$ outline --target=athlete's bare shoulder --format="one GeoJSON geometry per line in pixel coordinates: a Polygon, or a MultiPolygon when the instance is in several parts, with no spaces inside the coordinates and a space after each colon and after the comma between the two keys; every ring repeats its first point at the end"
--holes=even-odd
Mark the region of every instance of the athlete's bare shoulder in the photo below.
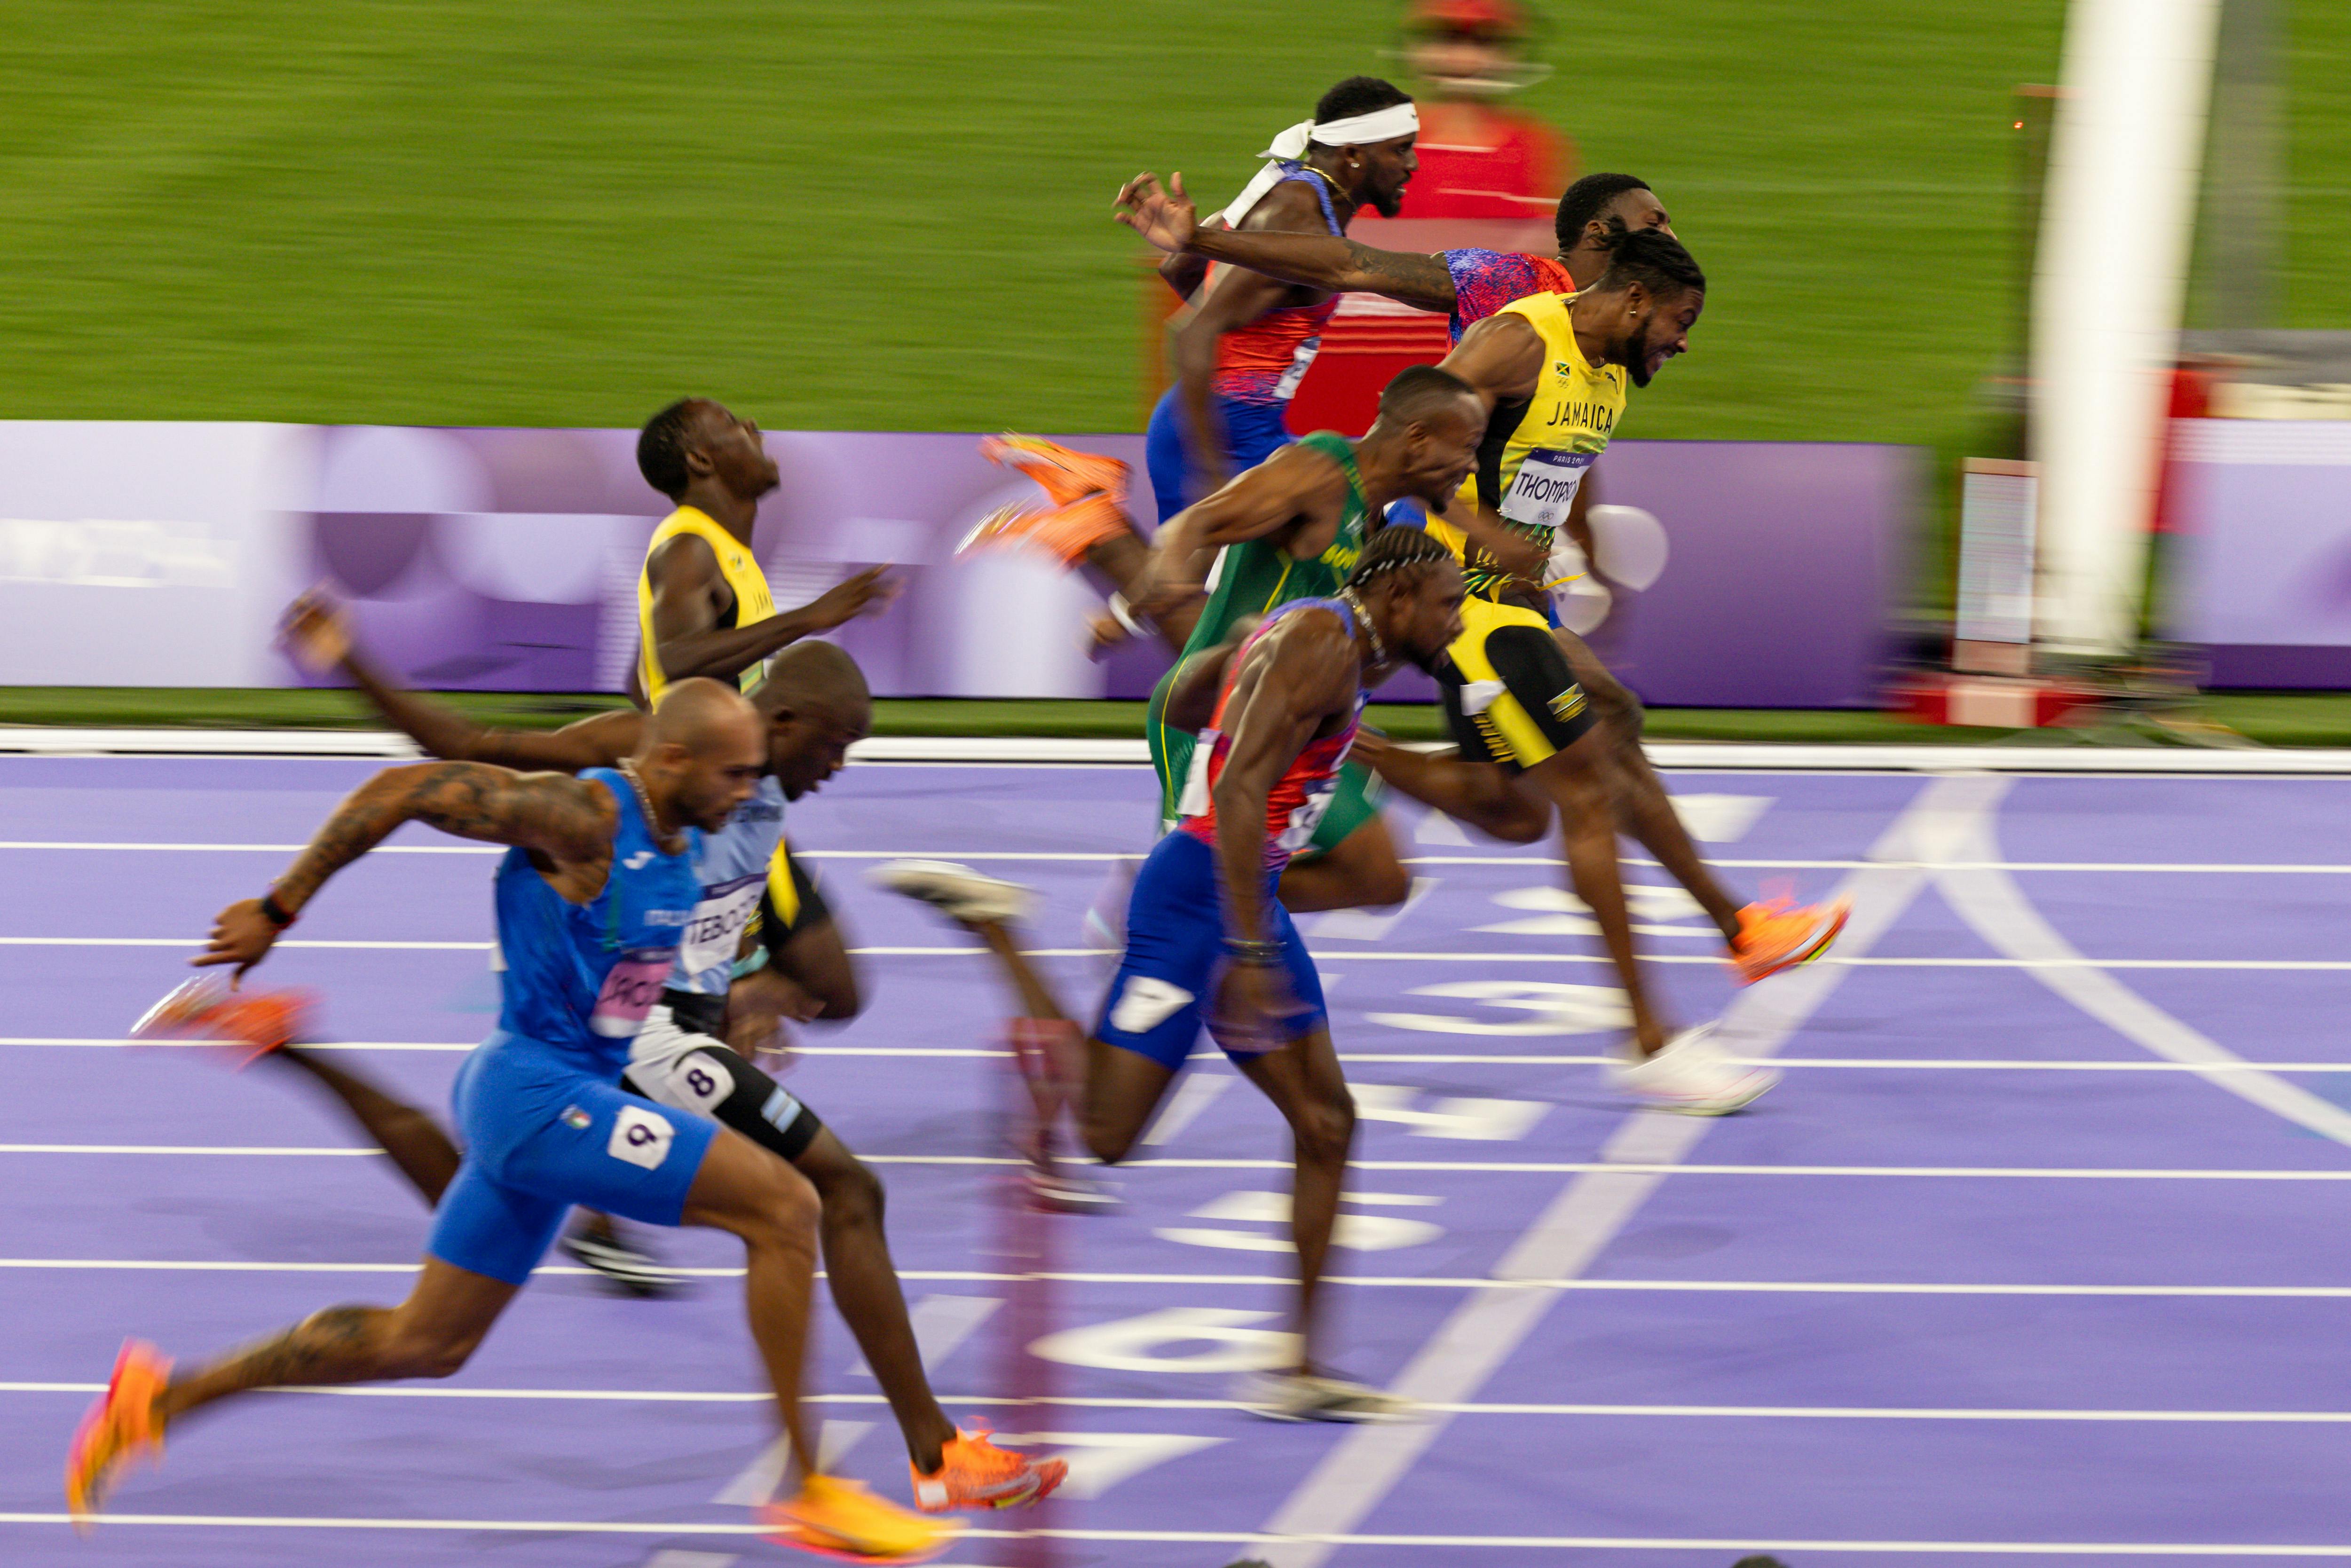
{"type": "Polygon", "coordinates": [[[648,554],[644,567],[649,580],[656,591],[672,586],[673,578],[679,588],[704,587],[724,581],[719,562],[709,543],[696,533],[679,533],[664,541],[648,554]]]}
{"type": "Polygon", "coordinates": [[[1539,382],[1546,348],[1541,333],[1526,316],[1506,310],[1484,319],[1471,326],[1439,367],[1468,383],[1488,403],[1530,395],[1539,382]]]}
{"type": "Polygon", "coordinates": [[[1242,231],[1298,231],[1326,235],[1330,231],[1313,181],[1285,179],[1272,187],[1254,204],[1238,226],[1242,231]]]}

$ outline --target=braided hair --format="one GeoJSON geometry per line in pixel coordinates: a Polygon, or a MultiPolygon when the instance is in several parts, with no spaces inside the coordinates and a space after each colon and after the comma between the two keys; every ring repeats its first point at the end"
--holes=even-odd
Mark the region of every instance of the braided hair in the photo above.
{"type": "Polygon", "coordinates": [[[1637,280],[1653,296],[1670,297],[1689,289],[1703,292],[1707,287],[1706,274],[1681,242],[1656,229],[1640,229],[1614,234],[1607,237],[1608,268],[1592,287],[1597,292],[1618,292],[1637,280]]]}
{"type": "Polygon", "coordinates": [[[1401,571],[1418,571],[1453,559],[1448,546],[1421,528],[1399,526],[1384,526],[1371,533],[1344,586],[1359,594],[1379,579],[1401,571]]]}

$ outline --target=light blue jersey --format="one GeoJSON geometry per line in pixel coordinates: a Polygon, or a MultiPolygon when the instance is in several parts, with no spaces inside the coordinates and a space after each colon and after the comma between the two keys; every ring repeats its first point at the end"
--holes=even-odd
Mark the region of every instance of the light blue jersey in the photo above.
{"type": "Polygon", "coordinates": [[[611,866],[603,889],[585,904],[573,904],[559,894],[521,848],[508,850],[495,878],[498,955],[502,957],[500,1031],[576,1057],[580,1067],[617,1079],[627,1061],[629,1046],[671,974],[701,889],[693,867],[703,836],[689,828],[686,851],[673,855],[660,850],[628,779],[614,769],[592,768],[580,776],[608,789],[619,806],[611,866]]]}
{"type": "Polygon", "coordinates": [[[726,996],[745,931],[758,913],[760,897],[783,834],[786,801],[781,785],[772,776],[762,778],[756,791],[720,831],[705,836],[695,864],[701,892],[683,936],[680,956],[668,988],[712,997],[726,996]]]}

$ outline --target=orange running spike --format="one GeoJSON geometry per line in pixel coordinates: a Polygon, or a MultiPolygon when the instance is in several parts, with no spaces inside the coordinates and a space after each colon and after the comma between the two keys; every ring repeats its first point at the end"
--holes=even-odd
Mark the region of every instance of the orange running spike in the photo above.
{"type": "Polygon", "coordinates": [[[1008,433],[982,440],[981,454],[993,463],[1022,472],[1044,488],[1055,506],[1064,506],[1095,494],[1105,494],[1115,502],[1123,500],[1129,479],[1129,465],[1121,460],[1077,451],[1039,437],[1008,433]]]}
{"type": "Polygon", "coordinates": [[[1742,984],[1750,985],[1792,967],[1813,961],[1824,954],[1842,931],[1850,915],[1850,900],[1839,900],[1831,904],[1793,907],[1785,897],[1747,906],[1740,911],[1740,934],[1731,946],[1730,964],[1742,984]]]}

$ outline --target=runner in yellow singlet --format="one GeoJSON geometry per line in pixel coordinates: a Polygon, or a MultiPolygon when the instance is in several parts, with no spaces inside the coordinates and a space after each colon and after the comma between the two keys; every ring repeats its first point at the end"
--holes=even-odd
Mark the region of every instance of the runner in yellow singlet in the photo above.
{"type": "MultiPolygon", "coordinates": [[[[663,409],[643,426],[636,453],[644,480],[676,504],[651,538],[638,588],[642,645],[635,684],[649,705],[670,682],[704,675],[754,687],[772,653],[801,638],[828,631],[888,601],[896,591],[882,566],[856,574],[804,607],[778,613],[751,545],[758,502],[779,485],[778,465],[765,450],[758,426],[709,400],[687,398],[663,409]]],[[[854,1017],[862,1005],[853,968],[818,884],[780,841],[769,872],[768,895],[745,938],[748,952],[771,922],[789,936],[767,945],[780,956],[771,969],[806,994],[797,1017],[839,1020],[854,1017]]]]}
{"type": "MultiPolygon", "coordinates": [[[[1498,700],[1491,634],[1508,622],[1507,640],[1543,629],[1543,605],[1522,573],[1492,558],[1499,550],[1552,559],[1555,539],[1586,470],[1613,433],[1625,406],[1625,386],[1646,387],[1667,360],[1681,354],[1705,304],[1706,277],[1678,240],[1655,229],[1616,235],[1606,272],[1580,293],[1539,295],[1518,300],[1472,327],[1441,366],[1472,387],[1490,411],[1477,470],[1462,493],[1479,513],[1475,538],[1430,525],[1458,549],[1489,599],[1524,608],[1472,626],[1452,651],[1455,669],[1468,673],[1479,698],[1498,700]]],[[[1782,903],[1740,904],[1720,886],[1693,844],[1641,747],[1642,706],[1572,632],[1550,628],[1557,665],[1526,674],[1530,693],[1549,682],[1551,694],[1573,687],[1596,716],[1605,756],[1593,759],[1614,826],[1647,848],[1715,923],[1742,978],[1750,982],[1821,954],[1844,924],[1844,906],[1794,909],[1782,903]]],[[[1589,898],[1612,953],[1628,968],[1632,946],[1620,893],[1589,898]]],[[[1667,1051],[1669,1034],[1654,1011],[1635,1019],[1635,1061],[1646,1063],[1667,1051]]],[[[1548,750],[1486,759],[1492,765],[1526,768],[1548,760],[1548,750]]],[[[1660,1064],[1659,1078],[1699,1077],[1660,1064]]],[[[1604,883],[1615,868],[1593,868],[1604,883]]]]}

